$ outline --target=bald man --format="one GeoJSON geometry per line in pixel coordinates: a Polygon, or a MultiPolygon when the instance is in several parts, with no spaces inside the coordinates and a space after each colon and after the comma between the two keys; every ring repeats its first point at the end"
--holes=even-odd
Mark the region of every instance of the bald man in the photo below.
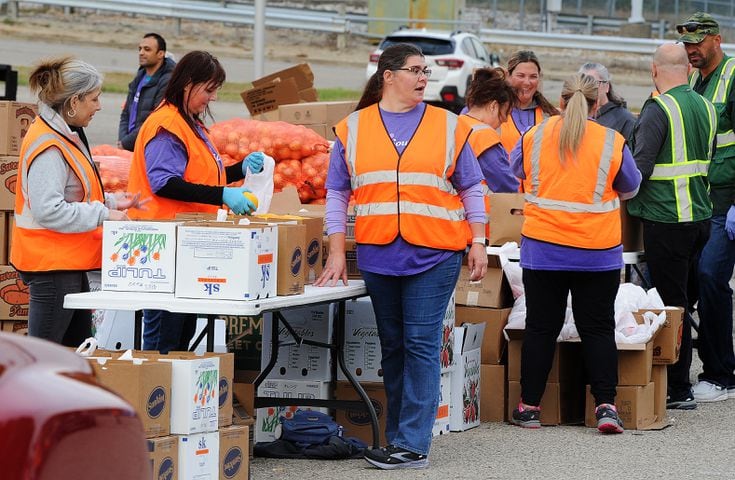
{"type": "Polygon", "coordinates": [[[708,238],[712,208],[708,193],[707,171],[714,152],[717,121],[717,113],[712,103],[693,91],[688,84],[688,57],[682,44],[662,44],[655,52],[651,69],[654,84],[659,95],[646,100],[633,132],[632,149],[634,158],[643,178],[638,195],[628,201],[627,207],[630,214],[642,218],[645,255],[653,285],[667,306],[678,306],[686,309],[679,360],[668,368],[668,393],[667,408],[689,410],[697,407],[689,376],[692,354],[691,318],[688,309],[697,299],[689,297],[689,293],[697,290],[690,285],[696,278],[698,258],[708,238]]]}

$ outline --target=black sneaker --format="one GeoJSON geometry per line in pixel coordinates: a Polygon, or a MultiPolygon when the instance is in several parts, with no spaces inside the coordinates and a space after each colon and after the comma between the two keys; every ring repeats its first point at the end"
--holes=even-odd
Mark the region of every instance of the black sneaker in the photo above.
{"type": "Polygon", "coordinates": [[[519,403],[518,407],[513,411],[511,419],[512,424],[525,428],[530,428],[535,429],[540,428],[540,408],[523,407],[522,403],[519,403]]]}
{"type": "Polygon", "coordinates": [[[697,403],[695,399],[691,390],[683,397],[674,397],[668,396],[667,401],[666,408],[669,409],[688,410],[692,410],[697,408],[697,403]]]}
{"type": "Polygon", "coordinates": [[[603,433],[622,433],[624,430],[622,421],[619,417],[615,405],[605,403],[596,407],[595,414],[597,421],[597,430],[603,433]]]}
{"type": "Polygon", "coordinates": [[[428,467],[428,459],[426,455],[422,455],[391,445],[378,449],[366,449],[364,456],[365,460],[371,464],[381,469],[391,470],[394,469],[420,469],[428,467]]]}

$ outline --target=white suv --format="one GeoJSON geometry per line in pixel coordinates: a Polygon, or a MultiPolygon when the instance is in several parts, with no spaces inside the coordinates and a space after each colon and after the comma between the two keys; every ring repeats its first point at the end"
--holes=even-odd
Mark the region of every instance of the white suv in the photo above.
{"type": "Polygon", "coordinates": [[[471,80],[474,69],[499,65],[499,57],[488,52],[479,38],[471,33],[459,31],[452,32],[422,29],[401,29],[383,38],[377,49],[370,55],[366,73],[368,79],[375,73],[380,55],[385,48],[396,43],[410,43],[420,48],[425,56],[427,67],[432,70],[425,92],[425,101],[458,112],[464,106],[466,91],[471,80]]]}

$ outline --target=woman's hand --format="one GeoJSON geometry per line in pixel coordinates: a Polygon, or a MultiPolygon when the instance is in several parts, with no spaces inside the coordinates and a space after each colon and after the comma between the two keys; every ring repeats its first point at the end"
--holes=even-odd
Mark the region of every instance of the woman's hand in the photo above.
{"type": "Polygon", "coordinates": [[[115,208],[118,210],[126,210],[130,208],[134,208],[142,210],[146,210],[145,205],[152,199],[149,197],[141,200],[141,192],[134,194],[127,192],[116,192],[112,194],[115,201],[115,208]]]}
{"type": "Polygon", "coordinates": [[[113,221],[125,221],[130,220],[130,219],[124,211],[112,209],[109,209],[108,218],[106,219],[113,221]]]}
{"type": "Polygon", "coordinates": [[[263,170],[264,160],[264,155],[261,151],[257,151],[249,154],[243,159],[242,164],[242,169],[243,175],[247,175],[247,169],[249,168],[252,173],[255,174],[259,173],[263,170]]]}
{"type": "Polygon", "coordinates": [[[487,259],[487,250],[484,244],[477,243],[473,243],[468,254],[468,268],[470,272],[470,281],[479,281],[486,275],[488,262],[487,259]]]}
{"type": "Polygon", "coordinates": [[[330,252],[322,272],[316,280],[313,285],[318,287],[325,286],[336,286],[337,282],[341,279],[344,285],[348,285],[346,262],[346,257],[344,252],[340,253],[342,254],[330,252]]]}

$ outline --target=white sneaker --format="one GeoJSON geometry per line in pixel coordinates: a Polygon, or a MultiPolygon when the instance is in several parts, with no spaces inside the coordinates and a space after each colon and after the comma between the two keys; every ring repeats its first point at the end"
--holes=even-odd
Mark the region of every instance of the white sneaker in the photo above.
{"type": "Polygon", "coordinates": [[[700,380],[692,389],[694,398],[699,402],[714,402],[727,400],[728,396],[728,389],[704,380],[700,380]]]}

